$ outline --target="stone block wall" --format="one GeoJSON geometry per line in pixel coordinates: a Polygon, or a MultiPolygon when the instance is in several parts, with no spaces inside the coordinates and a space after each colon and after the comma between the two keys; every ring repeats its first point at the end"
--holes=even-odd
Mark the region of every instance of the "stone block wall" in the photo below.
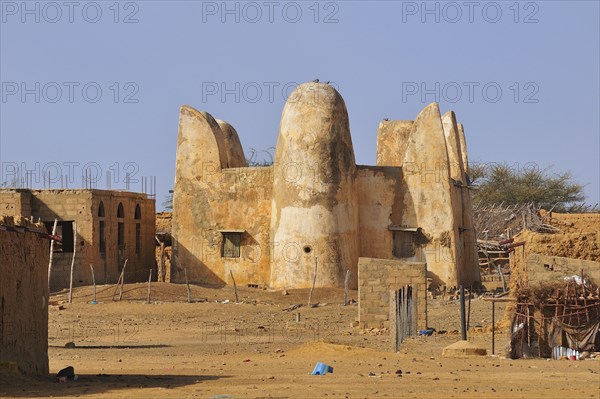
{"type": "Polygon", "coordinates": [[[20,371],[25,374],[32,375],[44,375],[48,373],[48,287],[47,272],[49,257],[49,240],[34,232],[16,232],[0,228],[0,363],[16,362],[20,371]]]}
{"type": "MultiPolygon", "coordinates": [[[[52,190],[0,189],[0,215],[30,218],[46,223],[50,231],[55,217],[60,222],[74,222],[77,229],[76,252],[73,277],[73,286],[92,285],[91,264],[94,268],[96,284],[107,284],[116,282],[126,258],[128,260],[125,276],[126,282],[147,281],[150,268],[156,271],[154,252],[155,248],[155,200],[142,193],[119,191],[88,189],[60,189],[52,190]],[[118,243],[118,226],[123,223],[124,243],[121,247],[118,243]],[[100,251],[100,223],[104,224],[104,252],[100,251]],[[139,229],[140,236],[139,248],[136,244],[136,233],[139,229]],[[123,217],[118,216],[119,204],[123,209],[123,217]],[[104,216],[100,216],[101,203],[104,216]],[[136,218],[136,207],[139,213],[136,218]]],[[[50,288],[53,292],[69,287],[70,267],[73,255],[72,251],[54,251],[50,283],[50,288]]],[[[73,238],[69,238],[69,244],[73,245],[73,238]]]]}
{"type": "Polygon", "coordinates": [[[416,299],[417,325],[418,329],[425,329],[427,325],[427,280],[426,263],[416,262],[406,262],[401,260],[366,258],[361,257],[358,264],[359,296],[359,323],[362,328],[383,327],[390,328],[390,294],[407,285],[412,286],[413,294],[416,299]]]}
{"type": "Polygon", "coordinates": [[[0,215],[3,215],[13,217],[20,217],[29,218],[31,215],[31,192],[26,189],[14,189],[10,190],[0,190],[0,215]]]}

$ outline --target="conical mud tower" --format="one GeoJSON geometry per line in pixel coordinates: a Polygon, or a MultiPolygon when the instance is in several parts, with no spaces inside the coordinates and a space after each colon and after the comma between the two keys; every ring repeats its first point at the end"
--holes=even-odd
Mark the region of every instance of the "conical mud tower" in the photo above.
{"type": "Polygon", "coordinates": [[[345,270],[351,270],[354,280],[350,285],[356,287],[356,271],[359,252],[359,222],[355,180],[356,168],[346,106],[340,94],[328,84],[307,83],[299,86],[291,95],[284,107],[275,157],[271,229],[272,237],[275,247],[271,262],[271,287],[277,288],[296,287],[309,287],[312,283],[316,261],[318,257],[317,286],[334,287],[343,287],[345,270]]]}

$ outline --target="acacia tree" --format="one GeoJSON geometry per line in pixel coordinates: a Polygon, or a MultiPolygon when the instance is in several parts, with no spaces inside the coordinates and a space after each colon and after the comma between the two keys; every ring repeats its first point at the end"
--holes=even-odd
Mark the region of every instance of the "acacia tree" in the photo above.
{"type": "Polygon", "coordinates": [[[473,192],[474,203],[480,203],[484,205],[498,204],[503,203],[507,205],[532,202],[546,209],[553,208],[558,211],[564,211],[577,202],[585,201],[585,196],[583,192],[583,186],[575,182],[570,171],[556,173],[552,172],[552,167],[540,168],[536,165],[527,165],[521,168],[512,166],[507,163],[499,164],[477,164],[471,165],[469,170],[472,183],[479,188],[473,192]]]}

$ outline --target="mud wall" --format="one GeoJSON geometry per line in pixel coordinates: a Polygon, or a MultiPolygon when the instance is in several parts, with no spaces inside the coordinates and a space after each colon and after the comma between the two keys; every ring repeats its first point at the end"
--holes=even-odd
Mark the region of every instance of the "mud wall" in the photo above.
{"type": "Polygon", "coordinates": [[[0,363],[11,362],[16,362],[21,372],[31,375],[46,375],[48,371],[48,291],[47,270],[49,258],[49,240],[33,232],[13,232],[0,229],[0,363]]]}
{"type": "Polygon", "coordinates": [[[479,272],[475,250],[475,238],[472,223],[472,208],[466,175],[466,147],[462,125],[457,123],[453,112],[449,112],[442,117],[437,103],[432,103],[423,109],[414,121],[384,121],[379,124],[377,150],[377,166],[396,166],[402,168],[402,182],[400,183],[402,195],[401,206],[403,210],[399,225],[409,227],[419,227],[423,235],[423,249],[433,286],[452,288],[462,284],[469,285],[480,281],[479,272]]]}
{"type": "Polygon", "coordinates": [[[402,206],[401,179],[401,169],[396,167],[386,167],[358,166],[357,183],[360,208],[360,257],[388,259],[393,258],[393,232],[389,230],[388,226],[401,223],[401,217],[404,210],[402,206]]]}
{"type": "Polygon", "coordinates": [[[240,141],[236,130],[226,122],[215,119],[209,114],[184,105],[180,111],[173,207],[173,256],[172,281],[183,281],[184,269],[193,282],[222,285],[228,283],[231,269],[242,284],[266,284],[273,288],[303,288],[311,286],[318,258],[317,287],[343,287],[345,271],[351,270],[350,287],[357,288],[357,265],[359,256],[390,259],[396,255],[406,261],[426,261],[434,285],[449,289],[461,284],[470,284],[479,280],[477,256],[469,256],[467,247],[473,237],[470,197],[466,195],[466,147],[462,125],[457,123],[453,113],[449,113],[444,126],[437,102],[422,109],[415,121],[384,121],[379,125],[377,166],[356,166],[346,105],[340,94],[328,84],[313,82],[299,85],[288,99],[283,109],[273,166],[264,168],[246,168],[240,141]],[[240,257],[223,256],[224,237],[241,233],[240,257]],[[450,155],[455,169],[451,171],[450,155]]]}
{"type": "Polygon", "coordinates": [[[304,288],[312,286],[315,263],[318,257],[317,287],[343,287],[346,269],[351,271],[349,286],[355,289],[357,285],[357,262],[359,254],[359,209],[356,185],[356,167],[346,106],[340,94],[331,85],[319,83],[306,83],[298,86],[290,96],[283,109],[275,157],[271,225],[271,235],[274,242],[286,247],[298,247],[302,249],[298,256],[278,251],[273,253],[270,284],[273,288],[304,288]]]}
{"type": "MultiPolygon", "coordinates": [[[[593,280],[595,284],[600,284],[600,262],[581,259],[577,259],[546,255],[534,253],[528,253],[524,260],[521,258],[519,264],[513,266],[515,285],[526,286],[524,285],[534,286],[538,284],[551,284],[562,280],[566,277],[570,277],[575,275],[580,276],[582,272],[587,276],[593,280]]],[[[516,251],[515,258],[523,256],[523,252],[520,248],[516,251]]]]}
{"type": "Polygon", "coordinates": [[[184,282],[184,268],[187,268],[188,279],[194,282],[215,285],[231,284],[230,269],[233,273],[237,284],[249,284],[268,285],[270,274],[269,264],[272,251],[284,250],[270,243],[269,231],[272,194],[272,167],[227,168],[204,176],[201,180],[180,182],[175,188],[176,202],[173,217],[173,263],[171,269],[171,282],[184,282]],[[241,232],[240,257],[222,257],[223,233],[229,232],[241,232]]]}
{"type": "Polygon", "coordinates": [[[463,159],[462,151],[467,151],[463,146],[465,141],[460,139],[460,135],[464,135],[464,131],[459,129],[454,112],[450,111],[441,116],[449,161],[449,172],[452,183],[450,192],[455,223],[454,235],[457,241],[457,251],[456,258],[458,279],[459,283],[470,284],[480,281],[476,236],[474,228],[471,196],[467,174],[463,159]]]}

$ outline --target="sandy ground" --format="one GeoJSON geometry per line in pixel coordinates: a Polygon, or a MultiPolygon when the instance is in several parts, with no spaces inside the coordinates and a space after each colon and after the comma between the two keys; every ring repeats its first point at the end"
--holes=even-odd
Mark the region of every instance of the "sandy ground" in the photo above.
{"type": "MultiPolygon", "coordinates": [[[[399,353],[389,352],[390,338],[385,331],[359,329],[350,325],[357,317],[357,305],[342,307],[342,290],[315,290],[313,301],[325,305],[314,308],[303,307],[289,312],[283,310],[293,304],[307,303],[308,290],[291,290],[288,295],[249,288],[240,288],[239,298],[242,303],[235,304],[232,288],[214,289],[192,286],[193,303],[187,303],[185,286],[153,283],[151,304],[144,303],[148,291],[144,284],[126,285],[122,302],[111,301],[115,286],[98,287],[98,305],[86,303],[92,299],[90,287],[76,289],[73,304],[68,304],[64,293],[52,295],[49,313],[49,359],[51,374],[70,364],[80,377],[76,382],[54,383],[51,378],[32,380],[3,378],[0,393],[4,397],[165,398],[372,398],[376,397],[403,398],[600,398],[600,359],[578,361],[512,360],[497,356],[451,359],[441,357],[443,347],[459,340],[459,303],[431,299],[429,306],[429,326],[449,333],[411,339],[403,343],[399,353]],[[317,361],[332,365],[334,372],[325,376],[308,375],[317,361]],[[64,348],[69,340],[76,344],[76,348],[64,348]]],[[[491,351],[491,304],[475,298],[471,303],[470,340],[491,351]]],[[[496,335],[496,353],[501,352],[507,340],[506,335],[496,335]]],[[[502,317],[501,305],[497,310],[498,319],[502,317]]]]}

